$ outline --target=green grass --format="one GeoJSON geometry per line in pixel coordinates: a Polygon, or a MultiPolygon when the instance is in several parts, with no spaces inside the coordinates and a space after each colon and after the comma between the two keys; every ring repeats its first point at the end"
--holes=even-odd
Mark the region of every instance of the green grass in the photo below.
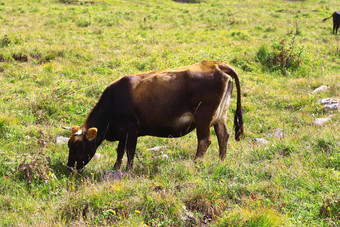
{"type": "MultiPolygon", "coordinates": [[[[0,202],[1,226],[71,225],[166,226],[204,225],[219,226],[339,226],[340,150],[340,111],[326,112],[316,101],[324,97],[340,100],[340,36],[332,35],[332,21],[320,22],[340,8],[340,2],[335,0],[319,1],[312,0],[298,1],[219,1],[205,0],[194,4],[152,0],[127,1],[105,0],[92,1],[62,0],[5,0],[0,0],[0,202]],[[70,135],[61,126],[81,125],[103,90],[111,82],[125,75],[192,64],[204,59],[228,61],[240,75],[246,136],[240,143],[230,138],[226,159],[222,163],[218,158],[218,147],[215,133],[211,129],[212,143],[204,158],[197,163],[193,162],[197,140],[194,132],[182,138],[170,138],[140,137],[138,141],[134,170],[122,179],[113,183],[103,180],[105,170],[112,170],[116,157],[116,143],[104,142],[97,151],[102,157],[91,161],[80,175],[69,174],[65,166],[69,152],[66,144],[56,144],[56,137],[70,135]],[[331,116],[331,120],[323,126],[313,126],[314,118],[331,116]],[[332,88],[328,91],[316,94],[311,92],[322,84],[332,88]],[[265,138],[270,144],[258,145],[254,138],[265,138]],[[163,145],[163,150],[154,152],[147,149],[163,145]],[[278,128],[283,132],[283,137],[272,136],[278,128]]],[[[228,125],[232,132],[232,116],[237,97],[233,94],[228,125]]]]}

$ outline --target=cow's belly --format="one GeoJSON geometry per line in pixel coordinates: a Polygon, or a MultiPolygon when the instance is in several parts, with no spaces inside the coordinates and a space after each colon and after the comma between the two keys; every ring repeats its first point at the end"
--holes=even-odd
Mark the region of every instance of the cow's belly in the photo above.
{"type": "Polygon", "coordinates": [[[141,135],[148,135],[160,137],[180,137],[185,135],[189,133],[195,129],[196,127],[195,121],[192,113],[185,113],[180,116],[173,119],[167,121],[161,122],[154,121],[155,124],[149,125],[142,127],[141,135]]]}

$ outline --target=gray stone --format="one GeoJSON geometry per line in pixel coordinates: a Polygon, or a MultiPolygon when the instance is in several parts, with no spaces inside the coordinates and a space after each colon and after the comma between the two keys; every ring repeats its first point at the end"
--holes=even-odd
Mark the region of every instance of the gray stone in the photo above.
{"type": "Polygon", "coordinates": [[[274,130],[274,131],[272,135],[279,138],[283,138],[284,137],[284,133],[283,129],[279,128],[275,129],[274,130]]]}
{"type": "Polygon", "coordinates": [[[324,109],[327,111],[331,111],[339,109],[340,104],[338,103],[334,103],[336,104],[328,104],[324,105],[324,109]]]}
{"type": "Polygon", "coordinates": [[[64,144],[68,143],[69,138],[67,137],[60,136],[56,138],[56,144],[64,144]]]}
{"type": "Polygon", "coordinates": [[[104,176],[104,180],[107,181],[113,182],[114,181],[119,180],[125,177],[125,176],[129,173],[125,171],[115,170],[109,171],[111,170],[106,170],[104,176]]]}
{"type": "Polygon", "coordinates": [[[266,140],[267,139],[261,138],[255,138],[255,142],[258,144],[262,145],[266,145],[270,142],[266,140]]]}
{"type": "Polygon", "coordinates": [[[330,118],[316,118],[313,123],[313,124],[317,126],[321,126],[325,124],[326,122],[330,121],[330,118]]]}
{"type": "Polygon", "coordinates": [[[170,157],[166,154],[164,154],[163,153],[162,158],[167,159],[170,157]]]}
{"type": "Polygon", "coordinates": [[[95,152],[95,156],[94,154],[93,159],[99,159],[103,157],[103,155],[101,155],[101,154],[97,152],[96,154],[95,152]]]}
{"type": "Polygon", "coordinates": [[[325,105],[338,104],[336,103],[339,103],[331,98],[323,98],[325,99],[321,99],[316,102],[323,105],[325,105]]]}
{"type": "Polygon", "coordinates": [[[326,91],[330,89],[330,87],[323,85],[319,87],[314,90],[313,93],[320,93],[326,91]]]}
{"type": "Polygon", "coordinates": [[[165,146],[157,146],[153,147],[146,150],[155,151],[160,151],[165,149],[167,147],[165,146]]]}
{"type": "Polygon", "coordinates": [[[333,111],[339,109],[340,109],[340,103],[338,101],[334,100],[331,98],[323,98],[325,99],[321,99],[317,101],[317,103],[322,104],[324,106],[324,110],[327,111],[333,111]]]}

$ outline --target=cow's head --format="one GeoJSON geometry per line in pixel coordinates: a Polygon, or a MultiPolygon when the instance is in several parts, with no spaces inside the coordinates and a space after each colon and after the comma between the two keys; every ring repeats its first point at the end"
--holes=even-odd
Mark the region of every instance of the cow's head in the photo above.
{"type": "Polygon", "coordinates": [[[91,159],[94,155],[96,151],[96,146],[95,139],[97,136],[97,128],[90,128],[86,130],[86,131],[77,126],[72,126],[71,131],[71,136],[68,142],[69,152],[69,156],[67,166],[69,170],[74,171],[74,167],[75,167],[77,171],[82,171],[81,170],[91,159]]]}

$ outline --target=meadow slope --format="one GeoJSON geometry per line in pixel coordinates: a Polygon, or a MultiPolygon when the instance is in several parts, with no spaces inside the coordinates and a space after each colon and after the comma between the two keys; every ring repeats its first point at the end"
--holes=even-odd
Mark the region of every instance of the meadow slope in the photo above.
{"type": "MultiPolygon", "coordinates": [[[[339,110],[327,111],[317,101],[323,98],[331,98],[340,101],[340,35],[332,35],[332,19],[321,21],[340,8],[340,0],[275,1],[263,0],[203,0],[195,5],[166,0],[97,0],[93,1],[71,0],[0,0],[0,226],[82,226],[86,225],[155,226],[340,226],[340,123],[339,110]],[[212,143],[203,159],[196,163],[192,162],[197,144],[195,132],[181,138],[140,137],[138,141],[134,169],[122,179],[114,182],[104,180],[105,171],[113,169],[117,143],[104,142],[97,151],[100,155],[89,163],[81,174],[70,174],[65,167],[68,155],[67,143],[56,143],[57,138],[71,136],[61,126],[81,125],[107,85],[125,75],[190,65],[204,59],[225,61],[235,68],[240,77],[244,115],[245,138],[239,142],[230,139],[226,158],[222,163],[218,158],[218,146],[215,134],[211,129],[212,143]],[[316,118],[331,118],[324,125],[318,126],[312,124],[316,118]],[[323,84],[331,88],[321,93],[312,92],[323,84]],[[258,138],[266,139],[267,143],[260,144],[258,138]],[[149,149],[155,147],[161,147],[156,152],[149,149]]],[[[232,116],[236,106],[236,95],[234,90],[228,122],[229,130],[234,134],[232,116]]]]}

